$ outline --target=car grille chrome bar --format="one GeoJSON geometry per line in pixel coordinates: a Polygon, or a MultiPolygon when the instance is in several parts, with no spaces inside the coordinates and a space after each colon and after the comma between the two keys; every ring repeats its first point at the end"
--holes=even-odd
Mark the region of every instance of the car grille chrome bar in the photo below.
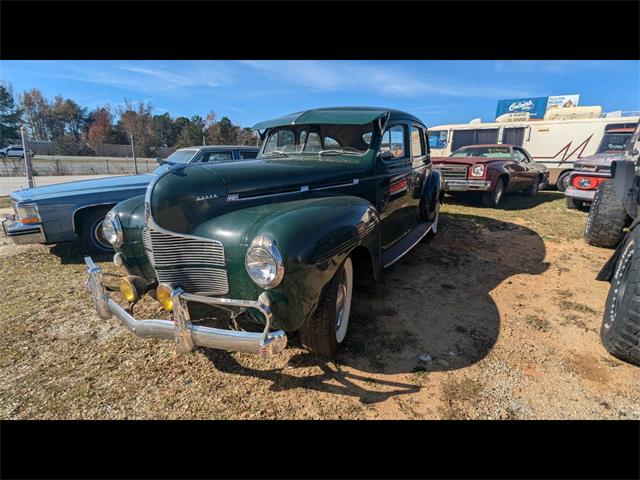
{"type": "Polygon", "coordinates": [[[445,179],[451,178],[452,179],[467,179],[468,170],[468,166],[454,165],[450,165],[442,164],[435,167],[440,171],[445,179]]]}
{"type": "Polygon", "coordinates": [[[223,244],[217,240],[201,239],[160,232],[146,227],[142,232],[143,246],[148,258],[156,272],[159,283],[168,283],[182,288],[185,292],[214,295],[221,295],[229,292],[227,273],[223,267],[226,265],[223,244]]]}

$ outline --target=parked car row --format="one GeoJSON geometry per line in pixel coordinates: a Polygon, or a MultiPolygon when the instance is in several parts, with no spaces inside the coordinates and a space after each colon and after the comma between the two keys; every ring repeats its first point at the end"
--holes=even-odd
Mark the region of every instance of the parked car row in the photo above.
{"type": "Polygon", "coordinates": [[[216,146],[181,149],[166,159],[152,174],[78,182],[13,192],[15,214],[2,223],[8,236],[17,243],[53,243],[80,237],[91,251],[114,252],[113,263],[123,270],[118,289],[127,304],[124,308],[114,299],[93,259],[87,255],[88,286],[95,309],[103,319],[117,317],[135,336],[173,339],[181,353],[199,346],[267,355],[283,351],[292,332],[298,332],[302,344],[311,351],[331,358],[347,336],[355,277],[368,273],[374,280],[415,246],[437,234],[439,213],[446,194],[478,195],[485,207],[499,208],[505,192],[519,192],[534,196],[549,183],[548,167],[535,161],[524,147],[502,143],[462,146],[446,157],[431,158],[427,126],[418,118],[400,110],[363,107],[342,107],[309,110],[255,124],[262,141],[260,147],[216,146]],[[173,315],[171,320],[135,318],[136,303],[148,294],[173,315]],[[214,328],[196,323],[220,314],[228,317],[230,328],[214,328]],[[246,331],[237,327],[240,317],[253,323],[260,331],[246,331]]]}

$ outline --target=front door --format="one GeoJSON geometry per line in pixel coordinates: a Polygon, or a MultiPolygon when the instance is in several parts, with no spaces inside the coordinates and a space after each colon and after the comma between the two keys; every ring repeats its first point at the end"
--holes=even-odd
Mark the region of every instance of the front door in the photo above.
{"type": "Polygon", "coordinates": [[[408,137],[408,125],[403,123],[396,123],[388,126],[382,136],[376,168],[377,172],[382,178],[378,191],[376,204],[380,215],[382,230],[382,246],[385,250],[406,234],[411,228],[407,221],[407,208],[411,203],[411,187],[413,180],[413,172],[408,137]]]}

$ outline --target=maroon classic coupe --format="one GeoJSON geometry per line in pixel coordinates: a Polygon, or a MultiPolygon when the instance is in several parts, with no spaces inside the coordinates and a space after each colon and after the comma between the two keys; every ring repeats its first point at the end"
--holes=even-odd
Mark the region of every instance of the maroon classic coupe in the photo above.
{"type": "Polygon", "coordinates": [[[545,165],[534,162],[531,156],[524,148],[505,144],[490,144],[486,145],[471,145],[459,148],[448,157],[438,157],[432,158],[433,167],[441,172],[444,179],[446,193],[471,192],[482,192],[482,204],[486,207],[497,208],[502,198],[503,193],[520,191],[532,196],[536,195],[538,191],[546,186],[548,181],[548,171],[545,165]]]}

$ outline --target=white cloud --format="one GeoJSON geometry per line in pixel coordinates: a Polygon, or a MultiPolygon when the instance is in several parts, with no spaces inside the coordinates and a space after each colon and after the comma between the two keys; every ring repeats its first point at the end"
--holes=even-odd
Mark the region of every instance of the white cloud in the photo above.
{"type": "Polygon", "coordinates": [[[606,65],[606,61],[584,61],[562,60],[516,60],[512,61],[500,61],[494,63],[494,68],[496,72],[505,73],[532,73],[543,72],[556,74],[571,73],[580,68],[599,67],[606,65]]]}
{"type": "Polygon", "coordinates": [[[441,79],[433,75],[429,78],[417,76],[401,69],[400,67],[386,66],[373,65],[362,62],[336,61],[327,62],[313,61],[242,61],[241,63],[282,82],[309,89],[316,92],[363,91],[375,92],[380,95],[390,97],[416,97],[432,94],[456,97],[472,97],[501,98],[505,96],[527,96],[531,94],[530,89],[501,86],[497,84],[483,85],[476,80],[471,83],[441,79]]]}

